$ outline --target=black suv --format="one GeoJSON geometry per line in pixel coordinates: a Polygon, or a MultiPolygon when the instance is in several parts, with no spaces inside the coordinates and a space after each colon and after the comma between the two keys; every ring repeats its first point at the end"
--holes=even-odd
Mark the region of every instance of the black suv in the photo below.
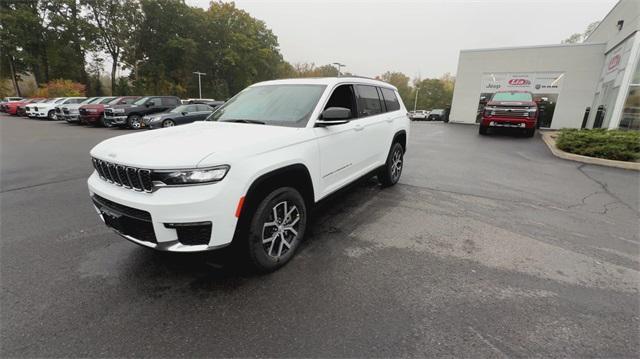
{"type": "Polygon", "coordinates": [[[176,107],[181,104],[180,98],[173,96],[147,96],[139,99],[131,104],[117,105],[105,108],[104,113],[104,121],[106,126],[117,126],[137,129],[141,128],[143,124],[142,117],[146,115],[167,111],[176,107]]]}

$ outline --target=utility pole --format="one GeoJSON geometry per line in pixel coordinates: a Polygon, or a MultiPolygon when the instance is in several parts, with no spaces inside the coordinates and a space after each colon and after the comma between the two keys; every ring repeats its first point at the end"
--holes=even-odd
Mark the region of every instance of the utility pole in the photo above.
{"type": "Polygon", "coordinates": [[[414,113],[416,110],[417,103],[418,93],[420,89],[419,87],[416,87],[416,93],[414,103],[414,113]]]}
{"type": "Polygon", "coordinates": [[[200,100],[202,98],[201,85],[201,76],[206,76],[206,73],[204,73],[196,71],[197,72],[192,72],[197,75],[198,75],[199,92],[199,96],[200,100]]]}
{"type": "Polygon", "coordinates": [[[336,62],[334,62],[333,65],[335,65],[338,69],[338,77],[342,76],[341,75],[341,69],[342,67],[346,67],[346,65],[336,62]]]}

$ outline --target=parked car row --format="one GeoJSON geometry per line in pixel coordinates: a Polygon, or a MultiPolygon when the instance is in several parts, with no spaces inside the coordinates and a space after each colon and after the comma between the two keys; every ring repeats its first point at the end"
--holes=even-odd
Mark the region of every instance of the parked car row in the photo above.
{"type": "Polygon", "coordinates": [[[106,96],[89,98],[83,97],[37,98],[24,99],[20,98],[5,98],[0,103],[0,110],[10,115],[50,120],[65,120],[69,123],[109,127],[125,127],[135,129],[146,127],[150,129],[164,127],[168,127],[203,120],[224,102],[210,99],[189,99],[185,105],[178,97],[172,96],[106,96]]]}
{"type": "Polygon", "coordinates": [[[415,121],[419,120],[432,121],[442,121],[449,122],[446,115],[446,111],[443,109],[434,109],[429,111],[427,110],[417,110],[409,112],[409,116],[411,120],[415,121]]]}

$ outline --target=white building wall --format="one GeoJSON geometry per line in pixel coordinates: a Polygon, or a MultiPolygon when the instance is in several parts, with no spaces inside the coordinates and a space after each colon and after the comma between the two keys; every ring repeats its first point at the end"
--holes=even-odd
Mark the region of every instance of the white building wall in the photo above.
{"type": "Polygon", "coordinates": [[[605,43],[590,43],[588,44],[555,45],[509,48],[470,50],[462,50],[460,54],[450,117],[450,122],[475,123],[479,99],[481,91],[481,81],[483,73],[526,72],[564,72],[563,84],[559,94],[551,125],[555,129],[566,127],[580,128],[582,122],[585,109],[591,106],[604,62],[605,43]]]}
{"type": "Polygon", "coordinates": [[[607,53],[636,31],[640,29],[640,0],[620,0],[605,17],[597,27],[584,42],[587,43],[606,43],[605,53],[607,53]],[[623,20],[624,24],[622,30],[618,30],[617,26],[618,20],[623,20]]]}

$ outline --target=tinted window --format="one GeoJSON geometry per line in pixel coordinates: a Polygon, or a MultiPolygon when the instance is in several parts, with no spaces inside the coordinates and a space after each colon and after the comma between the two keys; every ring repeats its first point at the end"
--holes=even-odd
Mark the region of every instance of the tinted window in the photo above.
{"type": "Polygon", "coordinates": [[[158,106],[162,105],[162,103],[161,98],[157,97],[151,97],[147,102],[148,105],[151,102],[153,102],[153,106],[158,106]]]}
{"type": "Polygon", "coordinates": [[[210,106],[206,105],[197,105],[197,111],[210,111],[213,109],[210,106]]]}
{"type": "Polygon", "coordinates": [[[178,98],[168,97],[164,97],[166,98],[162,98],[162,104],[168,106],[177,106],[179,103],[180,102],[176,99],[178,98]]]}
{"type": "Polygon", "coordinates": [[[382,105],[377,92],[376,87],[372,86],[357,85],[358,99],[358,105],[361,116],[370,116],[378,114],[383,112],[382,105]]]}
{"type": "Polygon", "coordinates": [[[395,111],[400,109],[399,101],[398,100],[395,94],[395,91],[385,88],[381,88],[381,91],[386,105],[387,111],[395,111]]]}

